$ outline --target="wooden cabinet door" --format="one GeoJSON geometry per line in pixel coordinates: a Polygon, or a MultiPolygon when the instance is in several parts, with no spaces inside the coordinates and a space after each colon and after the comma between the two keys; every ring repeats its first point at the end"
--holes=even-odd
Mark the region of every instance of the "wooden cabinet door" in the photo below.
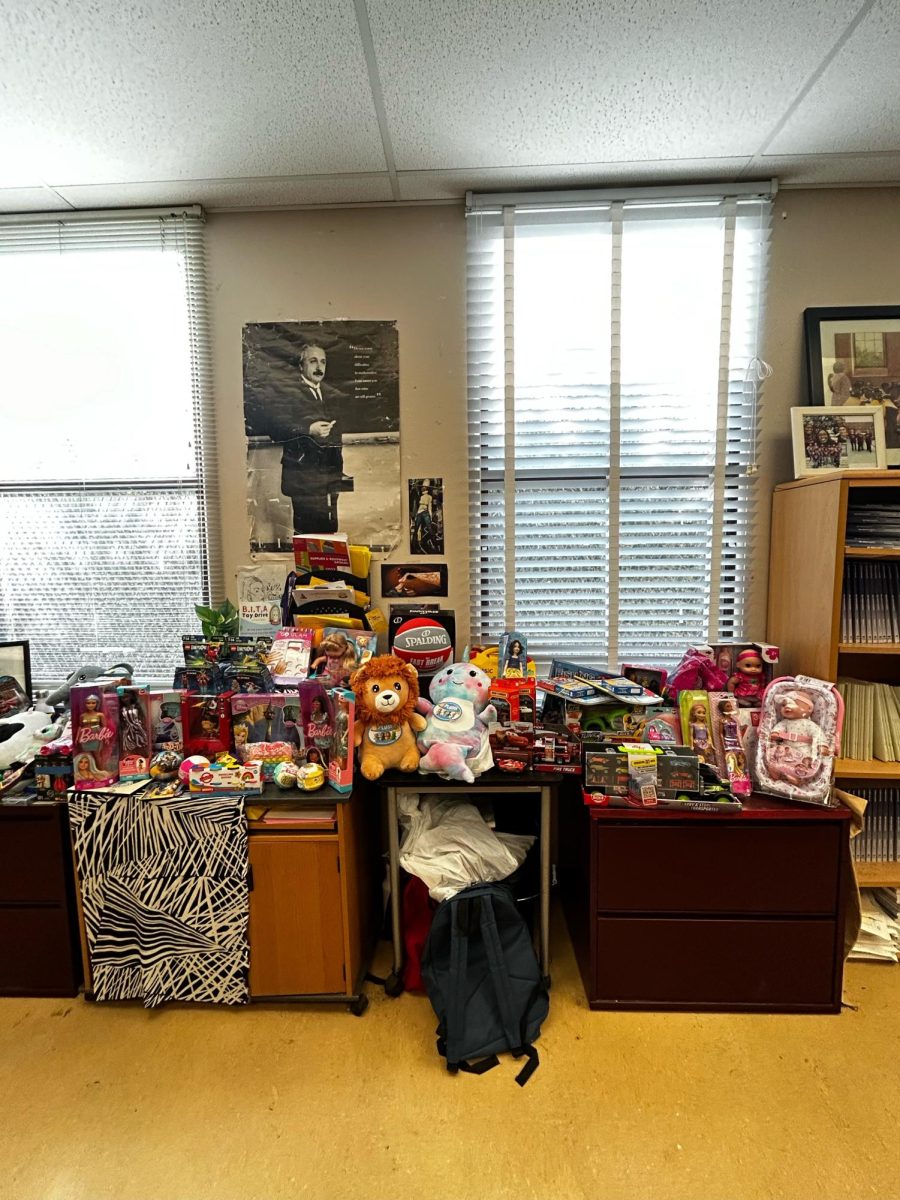
{"type": "Polygon", "coordinates": [[[252,833],[249,838],[249,856],[254,882],[250,894],[250,992],[252,996],[281,996],[346,992],[341,891],[337,838],[324,840],[305,835],[252,833]]]}

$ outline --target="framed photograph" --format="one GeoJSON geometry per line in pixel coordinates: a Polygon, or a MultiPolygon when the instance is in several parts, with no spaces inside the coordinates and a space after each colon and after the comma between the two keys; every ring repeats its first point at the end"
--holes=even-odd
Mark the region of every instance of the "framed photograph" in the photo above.
{"type": "Polygon", "coordinates": [[[390,563],[381,565],[381,585],[383,597],[448,596],[448,566],[443,563],[416,563],[398,564],[390,563]]]}
{"type": "Polygon", "coordinates": [[[798,407],[791,409],[795,478],[827,471],[884,469],[885,463],[884,410],[877,406],[843,406],[842,408],[798,407]]]}
{"type": "Polygon", "coordinates": [[[882,409],[886,452],[884,466],[900,468],[900,429],[897,424],[900,411],[900,306],[866,306],[847,308],[818,308],[804,310],[804,325],[809,403],[832,407],[872,406],[882,409]]]}
{"type": "MultiPolygon", "coordinates": [[[[0,641],[0,691],[5,695],[6,691],[15,692],[14,686],[10,683],[7,688],[3,688],[2,681],[12,678],[26,696],[29,703],[33,700],[30,655],[30,644],[28,640],[0,641]]],[[[0,711],[4,708],[6,701],[0,696],[0,711]]]]}
{"type": "Polygon", "coordinates": [[[409,514],[409,541],[411,554],[423,555],[444,554],[444,513],[443,509],[444,495],[442,478],[408,478],[409,514]]]}

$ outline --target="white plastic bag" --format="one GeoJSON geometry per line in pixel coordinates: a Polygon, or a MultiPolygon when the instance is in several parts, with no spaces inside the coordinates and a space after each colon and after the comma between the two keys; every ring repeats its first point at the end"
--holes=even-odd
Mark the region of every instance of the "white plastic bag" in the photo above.
{"type": "Polygon", "coordinates": [[[400,865],[409,873],[423,879],[432,898],[439,902],[449,898],[471,884],[482,882],[498,882],[508,877],[524,860],[528,850],[535,840],[534,836],[499,833],[491,831],[475,804],[440,795],[422,796],[418,801],[413,794],[399,797],[399,816],[404,832],[399,857],[400,865]]]}

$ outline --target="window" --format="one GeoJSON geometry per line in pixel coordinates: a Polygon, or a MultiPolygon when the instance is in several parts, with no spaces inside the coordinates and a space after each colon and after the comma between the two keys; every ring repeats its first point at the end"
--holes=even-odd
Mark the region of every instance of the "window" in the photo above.
{"type": "Polygon", "coordinates": [[[560,196],[470,196],[468,208],[468,361],[472,608],[472,638],[495,641],[500,631],[515,628],[529,635],[529,650],[543,660],[555,654],[603,666],[624,661],[673,663],[691,643],[742,638],[751,543],[759,333],[773,189],[756,185],[718,196],[703,188],[684,195],[639,188],[624,196],[570,193],[560,196]]]}
{"type": "Polygon", "coordinates": [[[0,637],[30,639],[35,681],[56,684],[82,662],[128,657],[142,680],[169,682],[180,651],[180,633],[197,625],[192,606],[221,594],[216,508],[210,482],[214,469],[201,212],[192,209],[176,213],[92,214],[0,219],[0,398],[4,453],[0,463],[0,637]]]}

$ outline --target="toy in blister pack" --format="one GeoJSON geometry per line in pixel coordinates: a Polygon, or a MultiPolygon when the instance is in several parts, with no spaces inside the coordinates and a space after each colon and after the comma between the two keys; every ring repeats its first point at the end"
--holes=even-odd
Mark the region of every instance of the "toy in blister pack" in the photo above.
{"type": "Polygon", "coordinates": [[[200,694],[188,693],[182,697],[182,717],[184,737],[184,749],[186,754],[212,756],[230,751],[232,747],[232,738],[230,708],[231,694],[200,694]]]}
{"type": "Polygon", "coordinates": [[[328,781],[334,789],[342,793],[351,792],[353,784],[353,754],[355,703],[355,694],[348,689],[334,689],[331,695],[333,714],[333,730],[328,767],[328,781]]]}
{"type": "Polygon", "coordinates": [[[722,779],[726,779],[735,795],[749,795],[752,789],[749,772],[747,755],[743,740],[744,727],[741,717],[741,711],[737,699],[729,693],[710,693],[709,697],[716,762],[722,779]]]}
{"type": "Polygon", "coordinates": [[[301,680],[306,679],[309,672],[313,638],[313,631],[309,629],[284,629],[277,631],[268,656],[268,665],[275,683],[279,687],[295,688],[301,680]]]}
{"type": "Polygon", "coordinates": [[[149,766],[152,750],[148,691],[146,687],[119,686],[119,733],[120,751],[119,776],[122,781],[149,778],[149,766]]]}
{"type": "Polygon", "coordinates": [[[536,688],[534,679],[514,678],[491,680],[489,694],[497,714],[497,723],[490,727],[489,737],[495,764],[500,770],[518,772],[528,769],[531,765],[534,741],[534,727],[536,700],[536,688]]]}
{"type": "Polygon", "coordinates": [[[70,697],[72,719],[73,765],[76,790],[98,790],[118,782],[118,751],[119,699],[116,682],[96,680],[88,684],[76,685],[71,688],[70,697]]]}
{"type": "Polygon", "coordinates": [[[182,721],[182,705],[183,692],[174,690],[148,692],[150,728],[154,754],[165,751],[182,752],[184,743],[182,721]]]}
{"type": "Polygon", "coordinates": [[[755,783],[760,790],[784,798],[822,805],[830,805],[834,761],[840,750],[840,737],[843,721],[843,701],[833,684],[807,676],[786,677],[773,680],[764,693],[754,763],[755,783]]]}
{"type": "Polygon", "coordinates": [[[525,678],[527,674],[527,637],[515,631],[503,633],[499,639],[498,648],[499,669],[498,674],[500,678],[525,678]]]}
{"type": "Polygon", "coordinates": [[[715,757],[710,716],[708,692],[698,690],[689,690],[680,692],[679,699],[683,740],[704,762],[714,765],[715,757]]]}
{"type": "Polygon", "coordinates": [[[650,692],[662,697],[669,673],[665,669],[626,664],[622,664],[621,675],[625,678],[641,686],[650,692]]]}
{"type": "Polygon", "coordinates": [[[305,746],[302,725],[299,695],[287,693],[256,694],[237,693],[231,696],[232,731],[236,755],[241,762],[261,762],[263,769],[263,777],[267,782],[273,779],[276,765],[283,762],[299,762],[305,746]]]}

